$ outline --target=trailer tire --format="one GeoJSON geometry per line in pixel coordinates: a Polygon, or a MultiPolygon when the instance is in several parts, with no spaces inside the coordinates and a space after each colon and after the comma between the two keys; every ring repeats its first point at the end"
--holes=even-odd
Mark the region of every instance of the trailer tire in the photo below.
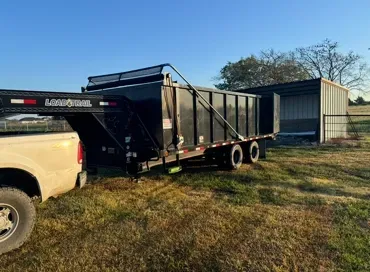
{"type": "Polygon", "coordinates": [[[255,140],[248,145],[247,153],[246,151],[246,156],[245,158],[248,163],[256,163],[258,161],[259,157],[259,146],[257,142],[255,140]]]}
{"type": "Polygon", "coordinates": [[[239,169],[242,164],[243,160],[243,151],[240,145],[237,144],[232,146],[229,153],[228,164],[229,168],[233,169],[231,170],[235,170],[239,169]]]}
{"type": "Polygon", "coordinates": [[[32,232],[36,218],[36,210],[30,197],[21,190],[11,187],[0,187],[0,255],[20,247],[29,237],[32,232]]]}

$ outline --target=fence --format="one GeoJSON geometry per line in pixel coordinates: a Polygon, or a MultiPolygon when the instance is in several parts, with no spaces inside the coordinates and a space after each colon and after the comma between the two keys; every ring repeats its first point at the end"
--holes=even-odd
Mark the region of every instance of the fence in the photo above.
{"type": "Polygon", "coordinates": [[[67,121],[63,120],[52,120],[50,121],[36,121],[38,122],[30,121],[0,121],[0,132],[31,132],[29,133],[36,132],[68,132],[73,131],[71,127],[69,125],[67,121]]]}
{"type": "Polygon", "coordinates": [[[365,138],[370,138],[370,114],[360,114],[352,115],[347,114],[347,115],[323,115],[324,135],[324,142],[331,141],[338,139],[342,139],[357,140],[365,138]]]}

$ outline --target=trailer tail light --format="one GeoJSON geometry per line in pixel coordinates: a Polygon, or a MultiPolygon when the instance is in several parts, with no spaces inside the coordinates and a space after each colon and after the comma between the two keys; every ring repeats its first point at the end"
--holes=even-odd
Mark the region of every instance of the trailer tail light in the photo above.
{"type": "Polygon", "coordinates": [[[100,104],[98,105],[103,106],[117,106],[117,102],[113,101],[108,102],[106,101],[102,101],[98,103],[100,104]]]}
{"type": "Polygon", "coordinates": [[[80,141],[78,145],[78,147],[77,160],[78,164],[82,164],[83,162],[83,149],[81,141],[80,141]]]}
{"type": "Polygon", "coordinates": [[[11,99],[11,104],[17,104],[32,105],[36,105],[37,103],[37,101],[33,99],[11,99]]]}

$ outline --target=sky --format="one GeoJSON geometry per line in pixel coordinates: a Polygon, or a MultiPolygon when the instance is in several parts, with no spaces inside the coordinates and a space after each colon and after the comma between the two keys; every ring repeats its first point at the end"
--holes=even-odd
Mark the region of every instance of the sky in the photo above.
{"type": "Polygon", "coordinates": [[[352,50],[362,55],[370,64],[370,22],[369,18],[370,4],[369,0],[337,1],[284,1],[214,0],[160,1],[127,1],[123,0],[87,1],[70,0],[58,1],[13,1],[0,1],[0,88],[79,92],[81,87],[87,84],[87,76],[118,72],[169,62],[177,67],[193,84],[211,87],[221,68],[229,61],[235,61],[250,54],[257,54],[261,50],[271,48],[281,51],[287,51],[302,46],[309,46],[328,38],[339,42],[343,51],[352,50]]]}

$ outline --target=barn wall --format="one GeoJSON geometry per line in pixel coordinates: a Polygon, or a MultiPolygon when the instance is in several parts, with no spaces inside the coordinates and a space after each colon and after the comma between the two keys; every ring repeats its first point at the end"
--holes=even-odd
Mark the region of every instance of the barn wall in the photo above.
{"type": "Polygon", "coordinates": [[[291,133],[297,132],[318,131],[320,119],[319,116],[319,105],[320,85],[321,83],[320,79],[309,80],[275,85],[243,90],[238,91],[249,93],[263,95],[269,95],[276,93],[280,95],[280,132],[291,133]]]}
{"type": "Polygon", "coordinates": [[[349,90],[341,86],[327,80],[322,79],[321,84],[321,121],[320,138],[320,142],[334,138],[343,138],[347,137],[347,130],[346,117],[326,117],[324,125],[324,115],[346,115],[348,108],[348,104],[349,90]]]}
{"type": "Polygon", "coordinates": [[[319,94],[306,94],[308,95],[286,96],[281,98],[281,111],[280,118],[281,132],[299,132],[316,131],[318,127],[319,117],[318,119],[319,111],[319,94]]]}
{"type": "Polygon", "coordinates": [[[318,119],[319,95],[317,94],[311,94],[309,95],[287,96],[281,98],[281,114],[280,116],[281,120],[286,120],[309,119],[318,119]]]}
{"type": "MultiPolygon", "coordinates": [[[[348,103],[348,89],[325,79],[319,78],[304,81],[273,85],[249,89],[239,90],[237,91],[248,93],[262,95],[270,95],[275,92],[280,95],[281,102],[280,129],[281,132],[300,132],[317,131],[318,141],[323,142],[324,135],[323,114],[346,114],[348,103]]],[[[346,125],[340,124],[334,125],[326,125],[326,131],[331,130],[329,137],[344,137],[347,135],[346,130],[346,125]]],[[[345,123],[345,117],[341,118],[337,118],[335,122],[345,123]]]]}

